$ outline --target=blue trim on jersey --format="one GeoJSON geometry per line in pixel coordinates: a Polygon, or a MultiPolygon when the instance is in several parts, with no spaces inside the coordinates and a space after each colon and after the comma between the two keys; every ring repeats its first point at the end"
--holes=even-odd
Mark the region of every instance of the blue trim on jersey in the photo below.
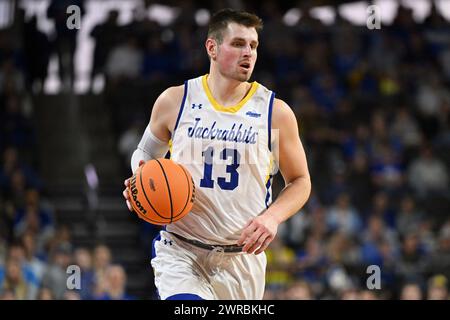
{"type": "Polygon", "coordinates": [[[183,294],[178,294],[167,297],[166,300],[206,300],[197,295],[188,293],[181,293],[183,294]]]}
{"type": "Polygon", "coordinates": [[[187,79],[184,83],[184,93],[182,101],[180,108],[175,125],[172,136],[172,140],[174,136],[180,120],[184,107],[187,96],[188,86],[188,81],[187,79]]]}
{"type": "Polygon", "coordinates": [[[265,204],[267,209],[269,206],[269,202],[271,198],[271,194],[270,190],[272,182],[273,175],[270,175],[266,185],[266,193],[265,204]]]}
{"type": "Polygon", "coordinates": [[[275,97],[275,93],[273,91],[270,98],[268,114],[268,146],[270,151],[272,151],[271,140],[271,128],[272,116],[273,102],[275,97]]]}

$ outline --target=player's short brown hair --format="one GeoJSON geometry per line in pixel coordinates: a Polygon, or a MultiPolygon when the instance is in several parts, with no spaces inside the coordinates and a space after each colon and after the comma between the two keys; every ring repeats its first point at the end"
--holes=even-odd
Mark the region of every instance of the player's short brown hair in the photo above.
{"type": "Polygon", "coordinates": [[[228,24],[233,22],[248,27],[254,27],[258,33],[263,27],[263,23],[261,18],[254,14],[244,11],[239,11],[227,8],[217,11],[211,18],[209,23],[208,34],[208,38],[214,38],[218,43],[222,43],[223,39],[223,31],[227,28],[228,24]]]}

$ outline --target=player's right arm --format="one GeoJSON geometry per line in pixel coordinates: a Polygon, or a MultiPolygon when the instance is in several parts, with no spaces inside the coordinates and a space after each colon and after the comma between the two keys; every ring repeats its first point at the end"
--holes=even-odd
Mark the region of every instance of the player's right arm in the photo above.
{"type": "MultiPolygon", "coordinates": [[[[166,89],[156,100],[153,106],[149,123],[145,129],[143,136],[132,156],[131,161],[131,167],[133,174],[139,166],[152,159],[164,157],[169,148],[169,141],[172,135],[183,97],[184,91],[184,86],[177,86],[166,89]]],[[[123,194],[130,212],[132,208],[129,202],[129,195],[127,190],[129,186],[129,178],[124,181],[125,187],[123,194]]]]}

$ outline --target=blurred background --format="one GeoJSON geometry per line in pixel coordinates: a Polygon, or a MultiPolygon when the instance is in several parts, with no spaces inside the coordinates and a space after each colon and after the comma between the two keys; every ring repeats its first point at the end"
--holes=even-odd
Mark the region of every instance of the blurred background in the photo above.
{"type": "MultiPolygon", "coordinates": [[[[450,255],[450,0],[306,1],[229,1],[65,0],[0,0],[0,299],[156,299],[150,262],[152,240],[159,228],[144,222],[128,211],[122,199],[123,180],[130,176],[129,160],[148,122],[154,100],[164,89],[208,72],[209,63],[204,47],[208,21],[212,12],[225,7],[253,11],[263,18],[265,26],[260,36],[258,59],[253,79],[272,89],[292,107],[298,118],[300,133],[308,158],[314,191],[304,209],[280,227],[278,237],[267,250],[268,264],[266,299],[449,299],[450,255]],[[72,263],[81,267],[81,290],[68,290],[66,267],[72,263]],[[381,270],[381,290],[367,290],[368,265],[378,265],[381,270]],[[80,6],[81,28],[69,30],[65,24],[70,15],[65,9],[72,4],[80,6]],[[366,26],[368,5],[377,5],[381,29],[370,29],[366,26]]],[[[282,177],[277,175],[274,185],[274,197],[282,187],[282,177]]]]}

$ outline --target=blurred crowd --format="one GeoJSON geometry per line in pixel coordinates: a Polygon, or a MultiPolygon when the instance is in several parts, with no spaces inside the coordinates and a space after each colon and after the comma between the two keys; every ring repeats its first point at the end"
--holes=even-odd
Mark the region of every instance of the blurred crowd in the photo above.
{"type": "MultiPolygon", "coordinates": [[[[134,299],[126,291],[127,277],[123,267],[115,262],[110,248],[103,244],[92,243],[90,247],[74,247],[70,226],[57,224],[57,214],[45,193],[45,183],[39,175],[39,163],[38,150],[39,146],[38,135],[32,100],[30,96],[36,81],[38,88],[42,88],[43,81],[47,74],[48,55],[54,51],[58,55],[59,43],[47,38],[45,34],[33,29],[36,25],[36,17],[23,25],[20,19],[24,17],[23,11],[18,10],[16,22],[10,29],[0,30],[0,152],[1,156],[0,175],[0,300],[6,300],[93,299],[105,300],[116,299],[134,299]],[[66,271],[70,265],[80,266],[80,278],[68,282],[68,278],[76,273],[66,271]],[[50,49],[46,54],[40,48],[50,49]],[[75,290],[68,290],[74,286],[75,290]]],[[[54,5],[49,7],[49,16],[57,15],[59,2],[54,1],[54,5]]]]}
{"type": "MultiPolygon", "coordinates": [[[[449,299],[450,255],[450,25],[434,7],[423,22],[414,21],[412,10],[400,6],[393,23],[374,30],[352,25],[337,14],[335,23],[328,26],[308,14],[308,8],[299,2],[302,15],[298,23],[288,27],[282,20],[286,10],[297,3],[280,5],[274,1],[264,1],[259,5],[235,1],[241,8],[257,13],[264,21],[253,79],[272,89],[293,108],[299,122],[299,130],[308,158],[313,186],[313,191],[307,205],[296,215],[280,227],[277,238],[267,250],[268,268],[265,299],[449,299]],[[380,268],[380,289],[368,290],[367,280],[371,275],[367,268],[373,264],[380,268]]],[[[23,38],[12,36],[14,31],[0,31],[0,150],[3,158],[0,176],[0,298],[104,299],[129,298],[125,291],[126,276],[122,267],[113,263],[108,247],[75,248],[71,242],[69,226],[57,226],[54,211],[42,191],[43,182],[39,177],[33,109],[27,96],[41,87],[46,75],[49,54],[62,54],[60,77],[71,83],[73,57],[76,30],[56,32],[51,39],[37,29],[35,20],[31,19],[24,23],[23,38]],[[66,291],[66,266],[77,263],[83,270],[82,290],[66,291]]],[[[95,42],[91,80],[101,74],[106,80],[104,94],[113,116],[119,156],[123,159],[123,176],[129,176],[129,160],[148,120],[154,99],[167,86],[182,84],[184,80],[207,73],[209,64],[204,46],[207,27],[196,22],[195,11],[207,7],[211,12],[228,5],[227,1],[210,2],[172,1],[182,9],[172,25],[162,26],[135,10],[132,23],[119,25],[117,11],[111,10],[105,21],[93,27],[89,35],[95,42]]],[[[158,228],[144,224],[141,238],[149,247],[158,228]]],[[[278,174],[274,186],[274,196],[284,187],[278,174]]],[[[49,17],[58,16],[56,4],[49,12],[49,17]]],[[[52,1],[62,5],[68,1],[52,1]]]]}
{"type": "MultiPolygon", "coordinates": [[[[273,82],[298,115],[300,132],[308,155],[313,185],[313,192],[306,207],[279,230],[280,241],[273,243],[269,250],[268,297],[286,299],[448,299],[448,280],[450,276],[450,190],[449,186],[450,152],[450,26],[434,8],[423,23],[414,22],[411,10],[400,7],[393,24],[376,31],[351,26],[340,18],[333,26],[325,27],[315,19],[302,18],[294,33],[296,48],[287,51],[271,50],[275,67],[269,73],[275,75],[273,82]],[[367,281],[372,273],[367,271],[372,264],[380,267],[381,283],[380,290],[368,290],[367,281]]],[[[277,35],[290,34],[285,30],[277,35]]],[[[284,41],[278,36],[276,41],[284,41]]]]}

